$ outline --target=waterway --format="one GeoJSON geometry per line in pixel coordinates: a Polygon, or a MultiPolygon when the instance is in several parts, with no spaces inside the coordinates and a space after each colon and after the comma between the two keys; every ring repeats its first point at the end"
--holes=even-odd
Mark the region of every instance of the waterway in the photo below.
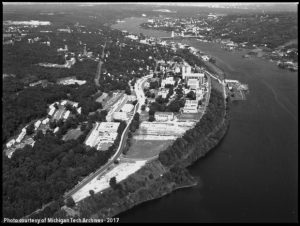
{"type": "MultiPolygon", "coordinates": [[[[144,203],[119,215],[121,222],[293,222],[298,221],[298,121],[298,73],[282,70],[272,63],[258,58],[242,59],[243,52],[229,52],[221,48],[220,44],[212,43],[205,43],[190,39],[187,43],[216,57],[217,64],[227,75],[227,79],[236,79],[249,85],[250,93],[245,101],[235,102],[231,108],[232,120],[227,134],[218,146],[209,153],[206,157],[199,160],[188,168],[193,175],[199,177],[201,181],[201,186],[196,188],[189,188],[176,191],[160,199],[144,203]]],[[[154,31],[139,28],[139,24],[147,20],[146,18],[127,18],[124,23],[113,25],[113,28],[124,30],[137,34],[141,33],[157,37],[171,36],[168,32],[154,31]]]]}

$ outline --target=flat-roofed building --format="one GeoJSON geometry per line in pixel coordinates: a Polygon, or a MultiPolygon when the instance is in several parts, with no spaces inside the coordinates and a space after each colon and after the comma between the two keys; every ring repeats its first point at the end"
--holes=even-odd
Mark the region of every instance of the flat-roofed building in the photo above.
{"type": "Polygon", "coordinates": [[[164,88],[165,89],[161,89],[158,93],[158,96],[162,96],[162,98],[166,98],[169,92],[169,90],[164,88]]]}
{"type": "Polygon", "coordinates": [[[13,139],[9,141],[6,145],[7,148],[9,148],[13,145],[14,145],[16,141],[17,140],[13,139]]]}
{"type": "Polygon", "coordinates": [[[61,103],[61,105],[63,105],[67,104],[67,101],[65,100],[64,99],[61,103]]]}
{"type": "Polygon", "coordinates": [[[118,135],[117,131],[120,124],[119,122],[96,122],[96,123],[92,131],[89,136],[85,142],[86,145],[97,148],[97,150],[103,150],[103,143],[110,144],[110,146],[106,145],[104,145],[106,149],[110,147],[114,142],[118,135]]]}
{"type": "Polygon", "coordinates": [[[50,107],[50,109],[48,113],[49,116],[53,116],[54,112],[55,114],[56,108],[54,107],[50,107]]]}
{"type": "Polygon", "coordinates": [[[183,80],[184,78],[186,82],[190,79],[196,79],[201,83],[199,84],[203,84],[204,82],[204,73],[188,73],[183,75],[183,80]]]}
{"type": "Polygon", "coordinates": [[[116,120],[127,121],[129,118],[129,116],[127,112],[114,112],[113,115],[113,119],[116,120]]]}
{"type": "Polygon", "coordinates": [[[128,101],[133,101],[137,100],[136,96],[134,95],[128,95],[128,101]]]}
{"type": "Polygon", "coordinates": [[[183,112],[186,113],[197,113],[198,111],[197,112],[198,105],[198,101],[196,100],[186,100],[185,105],[183,109],[183,112]]]}
{"type": "Polygon", "coordinates": [[[122,94],[118,99],[111,107],[108,113],[107,114],[106,119],[107,121],[111,121],[112,120],[112,116],[114,112],[117,112],[121,110],[121,109],[128,100],[128,96],[126,94],[122,94]]]}
{"type": "Polygon", "coordinates": [[[16,140],[17,143],[20,143],[23,139],[26,134],[26,130],[24,131],[23,129],[22,131],[19,135],[16,140]]]}
{"type": "Polygon", "coordinates": [[[58,132],[59,128],[60,127],[56,127],[53,132],[56,133],[58,132]]]}
{"type": "Polygon", "coordinates": [[[68,119],[69,115],[70,117],[70,111],[69,110],[65,112],[63,117],[65,120],[68,119]]]}
{"type": "Polygon", "coordinates": [[[173,112],[155,112],[155,115],[154,116],[156,121],[169,121],[174,119],[174,115],[173,112]]]}
{"type": "Polygon", "coordinates": [[[47,118],[43,120],[42,123],[43,124],[45,125],[46,124],[49,122],[49,118],[47,118]]]}
{"type": "Polygon", "coordinates": [[[35,122],[34,127],[35,125],[35,129],[36,131],[39,127],[41,123],[41,120],[39,120],[35,122]]]}
{"type": "Polygon", "coordinates": [[[195,90],[199,88],[199,81],[196,79],[189,79],[187,83],[188,87],[191,89],[195,89],[195,90]]]}
{"type": "Polygon", "coordinates": [[[161,88],[162,86],[164,89],[165,85],[174,85],[175,83],[175,81],[173,77],[167,77],[167,78],[162,80],[161,84],[161,88]]]}
{"type": "Polygon", "coordinates": [[[122,112],[131,112],[133,110],[134,106],[133,104],[125,104],[121,109],[122,112]]]}

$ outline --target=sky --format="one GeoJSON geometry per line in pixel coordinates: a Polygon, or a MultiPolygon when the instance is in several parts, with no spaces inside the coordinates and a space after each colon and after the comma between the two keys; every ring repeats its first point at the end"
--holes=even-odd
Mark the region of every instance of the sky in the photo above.
{"type": "Polygon", "coordinates": [[[238,2],[240,3],[234,2],[184,2],[97,2],[48,2],[3,2],[4,5],[13,4],[83,4],[93,5],[100,4],[117,4],[121,3],[142,4],[160,5],[173,6],[216,6],[237,6],[248,5],[269,4],[294,4],[298,4],[298,2],[254,2],[256,3],[250,2],[238,2]]]}

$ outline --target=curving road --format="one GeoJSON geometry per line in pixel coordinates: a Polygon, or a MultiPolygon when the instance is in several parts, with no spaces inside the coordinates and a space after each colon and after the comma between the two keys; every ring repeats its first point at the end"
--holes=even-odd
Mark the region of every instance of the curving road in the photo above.
{"type": "Polygon", "coordinates": [[[71,190],[69,192],[65,193],[64,198],[66,199],[71,196],[87,184],[94,178],[99,176],[106,171],[121,154],[124,146],[126,142],[127,135],[129,130],[129,127],[133,119],[134,114],[137,112],[141,113],[141,107],[144,103],[145,102],[145,98],[144,93],[142,87],[143,83],[150,77],[153,75],[147,75],[138,80],[137,81],[134,88],[135,88],[136,93],[138,101],[138,102],[135,106],[133,114],[131,118],[123,132],[120,141],[119,146],[115,154],[109,159],[107,163],[96,171],[85,178],[77,185],[71,190]]]}

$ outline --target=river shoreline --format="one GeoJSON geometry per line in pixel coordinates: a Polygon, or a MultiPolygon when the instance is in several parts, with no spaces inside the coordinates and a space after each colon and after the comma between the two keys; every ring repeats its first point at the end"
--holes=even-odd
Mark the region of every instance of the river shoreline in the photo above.
{"type": "MultiPolygon", "coordinates": [[[[168,166],[164,164],[158,159],[154,159],[139,170],[138,171],[119,183],[122,188],[122,192],[124,192],[124,196],[118,197],[119,191],[109,188],[105,197],[110,197],[104,206],[102,202],[103,195],[95,194],[95,198],[89,197],[79,204],[80,217],[107,218],[112,217],[116,217],[120,214],[142,203],[161,198],[177,190],[192,187],[199,185],[199,181],[188,172],[187,167],[193,165],[194,162],[203,157],[211,150],[215,148],[225,136],[228,130],[230,121],[229,113],[229,109],[224,98],[224,95],[220,94],[224,102],[224,111],[219,111],[219,123],[215,126],[208,130],[204,139],[200,137],[197,139],[196,137],[192,143],[188,143],[186,148],[184,148],[186,155],[174,161],[174,165],[168,166]],[[143,186],[139,186],[134,189],[130,188],[129,184],[140,184],[142,179],[143,186]],[[153,177],[155,179],[144,180],[145,176],[147,179],[149,174],[157,175],[153,177]],[[179,169],[174,175],[174,168],[179,169]]],[[[191,131],[197,130],[196,125],[191,131]]],[[[213,113],[211,111],[205,114],[213,113]]]]}

